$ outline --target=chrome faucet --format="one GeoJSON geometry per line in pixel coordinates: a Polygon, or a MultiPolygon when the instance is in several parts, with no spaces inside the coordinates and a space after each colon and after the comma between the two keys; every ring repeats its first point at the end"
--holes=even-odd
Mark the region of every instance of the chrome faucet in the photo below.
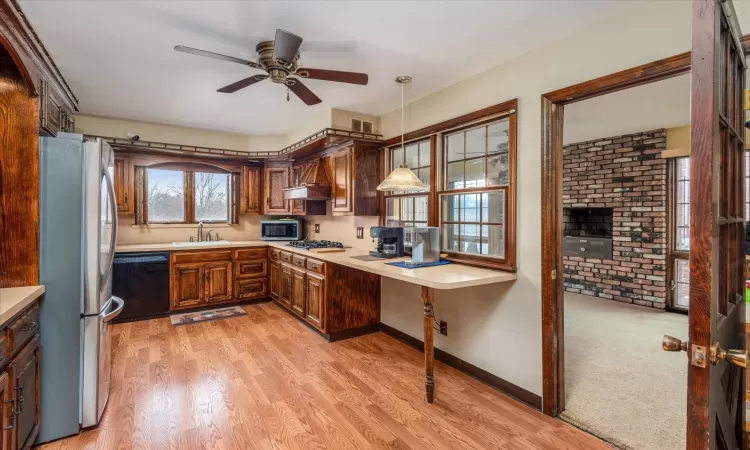
{"type": "Polygon", "coordinates": [[[197,242],[202,242],[203,240],[202,232],[203,228],[203,223],[201,222],[198,223],[197,234],[197,242]]]}

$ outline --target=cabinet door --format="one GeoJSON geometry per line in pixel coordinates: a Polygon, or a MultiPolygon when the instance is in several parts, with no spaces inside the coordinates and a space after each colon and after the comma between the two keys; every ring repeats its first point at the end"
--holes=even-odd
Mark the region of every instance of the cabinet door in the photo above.
{"type": "Polygon", "coordinates": [[[14,423],[15,419],[10,419],[15,413],[15,401],[12,395],[12,392],[10,384],[10,378],[7,372],[2,372],[0,375],[0,449],[5,450],[9,449],[15,429],[5,430],[14,423]]]}
{"type": "Polygon", "coordinates": [[[335,153],[331,156],[332,160],[333,185],[332,188],[332,211],[337,212],[352,212],[352,192],[351,161],[351,149],[348,148],[335,153]]]}
{"type": "Polygon", "coordinates": [[[197,306],[204,302],[205,295],[203,282],[204,274],[204,264],[197,263],[191,264],[174,264],[172,270],[172,282],[170,289],[172,296],[171,309],[197,306]]]}
{"type": "Polygon", "coordinates": [[[265,210],[266,214],[288,214],[290,211],[290,202],[284,199],[284,193],[283,189],[289,186],[289,169],[286,167],[281,168],[277,167],[270,167],[265,169],[264,177],[265,179],[265,187],[264,191],[265,201],[265,210]]]}
{"type": "Polygon", "coordinates": [[[206,302],[224,302],[232,299],[232,262],[222,262],[218,263],[209,263],[205,264],[205,298],[206,302]]]}
{"type": "Polygon", "coordinates": [[[280,298],[281,271],[279,262],[273,260],[269,265],[269,291],[270,297],[275,300],[279,300],[280,298]]]}
{"type": "MultiPolygon", "coordinates": [[[[291,210],[292,214],[303,215],[305,214],[305,210],[306,202],[303,200],[291,200],[291,210]]],[[[297,181],[298,177],[302,178],[301,177],[304,171],[305,165],[300,165],[292,167],[292,171],[290,184],[294,186],[298,186],[297,181]]]]}
{"type": "Polygon", "coordinates": [[[133,214],[134,210],[132,206],[133,202],[133,192],[132,194],[133,184],[132,180],[133,176],[130,156],[124,155],[116,155],[114,162],[114,173],[113,180],[117,210],[118,214],[133,214]]]}
{"type": "Polygon", "coordinates": [[[281,302],[283,304],[289,308],[291,308],[291,301],[292,279],[292,271],[291,266],[281,265],[281,278],[279,299],[281,302]]]}
{"type": "Polygon", "coordinates": [[[40,125],[43,131],[52,136],[56,136],[57,132],[61,131],[62,125],[62,103],[58,100],[48,82],[43,79],[41,84],[40,107],[40,125]]]}
{"type": "Polygon", "coordinates": [[[263,298],[267,296],[267,278],[251,278],[249,279],[239,279],[235,281],[235,295],[238,300],[244,300],[258,298],[263,298]]]}
{"type": "Polygon", "coordinates": [[[305,309],[306,309],[305,317],[308,322],[320,330],[324,332],[324,318],[325,288],[325,277],[316,274],[308,273],[306,279],[305,309]]]}
{"type": "Polygon", "coordinates": [[[262,190],[261,181],[261,168],[257,166],[242,166],[241,177],[240,197],[241,195],[240,210],[240,214],[261,214],[261,194],[262,190]]]}
{"type": "Polygon", "coordinates": [[[305,280],[306,276],[305,271],[294,268],[292,269],[291,300],[291,305],[292,311],[299,315],[301,317],[305,317],[305,280]]]}
{"type": "MultiPolygon", "coordinates": [[[[39,371],[39,340],[38,335],[16,358],[9,366],[9,370],[15,403],[15,444],[9,448],[19,450],[23,448],[38,425],[39,409],[38,381],[39,371]]],[[[29,442],[29,446],[34,442],[29,442]]]]}

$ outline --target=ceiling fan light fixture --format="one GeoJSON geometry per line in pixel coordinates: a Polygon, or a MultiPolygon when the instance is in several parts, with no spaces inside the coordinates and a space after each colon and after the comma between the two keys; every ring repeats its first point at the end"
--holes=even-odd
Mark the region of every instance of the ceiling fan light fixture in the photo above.
{"type": "MultiPolygon", "coordinates": [[[[423,192],[428,190],[427,186],[410,170],[406,164],[402,162],[400,166],[392,171],[377,187],[376,189],[380,191],[400,191],[423,192]]],[[[404,85],[411,82],[412,78],[408,76],[399,76],[394,80],[401,85],[401,126],[402,144],[401,146],[402,152],[405,152],[404,141],[404,85]]]]}

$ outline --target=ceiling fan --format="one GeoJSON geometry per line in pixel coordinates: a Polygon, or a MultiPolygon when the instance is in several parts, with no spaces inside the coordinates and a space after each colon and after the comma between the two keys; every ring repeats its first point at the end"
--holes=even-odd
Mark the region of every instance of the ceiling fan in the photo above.
{"type": "Polygon", "coordinates": [[[177,51],[237,63],[265,71],[266,74],[254,75],[223,87],[216,91],[223,93],[234,93],[244,88],[269,78],[272,82],[285,85],[307,105],[313,105],[321,103],[321,99],[302,83],[301,78],[306,78],[362,85],[366,85],[368,81],[368,75],[363,73],[307,68],[298,68],[299,50],[303,38],[283,30],[277,29],[274,41],[262,41],[255,47],[258,54],[258,62],[233,57],[179,45],[173,48],[177,51]]]}

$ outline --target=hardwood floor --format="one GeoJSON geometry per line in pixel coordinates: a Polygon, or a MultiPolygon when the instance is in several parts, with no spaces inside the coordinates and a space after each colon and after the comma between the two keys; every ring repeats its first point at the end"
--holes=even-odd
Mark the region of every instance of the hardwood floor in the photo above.
{"type": "Polygon", "coordinates": [[[246,306],[247,316],[172,328],[167,318],[114,326],[112,392],[100,427],[73,437],[38,447],[45,450],[72,449],[437,449],[608,449],[608,445],[560,421],[548,417],[443,364],[436,363],[436,401],[431,406],[424,401],[423,354],[381,333],[330,344],[272,303],[246,306]]]}

